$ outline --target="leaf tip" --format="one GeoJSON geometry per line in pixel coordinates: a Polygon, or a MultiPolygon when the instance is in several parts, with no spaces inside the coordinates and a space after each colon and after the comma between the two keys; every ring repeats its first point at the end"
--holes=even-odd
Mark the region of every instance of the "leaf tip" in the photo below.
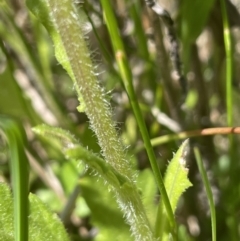
{"type": "Polygon", "coordinates": [[[181,166],[186,167],[186,158],[189,152],[189,139],[187,139],[182,143],[181,148],[181,155],[179,159],[179,162],[181,166]]]}

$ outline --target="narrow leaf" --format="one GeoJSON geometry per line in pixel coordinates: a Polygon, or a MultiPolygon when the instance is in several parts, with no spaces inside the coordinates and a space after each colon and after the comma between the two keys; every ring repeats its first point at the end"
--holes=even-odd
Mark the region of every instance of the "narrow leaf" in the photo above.
{"type": "Polygon", "coordinates": [[[213,194],[211,190],[211,186],[208,179],[207,174],[203,165],[203,163],[199,149],[196,147],[195,146],[194,151],[195,157],[197,162],[198,168],[205,187],[209,203],[211,215],[212,236],[212,240],[215,241],[217,240],[216,233],[216,217],[215,206],[213,196],[213,194]]]}
{"type": "Polygon", "coordinates": [[[11,180],[13,189],[14,201],[14,237],[16,241],[28,241],[28,161],[25,153],[24,146],[24,142],[25,138],[24,133],[20,125],[15,121],[9,118],[4,116],[0,116],[0,130],[2,130],[5,135],[9,147],[10,159],[11,180]]]}

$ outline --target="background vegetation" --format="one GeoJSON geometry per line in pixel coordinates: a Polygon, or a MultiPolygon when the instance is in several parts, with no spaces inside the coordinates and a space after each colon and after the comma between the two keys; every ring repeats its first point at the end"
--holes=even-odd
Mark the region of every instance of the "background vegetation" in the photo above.
{"type": "MultiPolygon", "coordinates": [[[[72,240],[127,240],[130,236],[128,229],[114,199],[105,186],[82,164],[73,160],[68,162],[55,144],[37,136],[32,132],[31,128],[42,123],[67,129],[86,147],[96,153],[101,153],[96,137],[90,128],[86,114],[77,112],[78,101],[70,78],[54,58],[53,44],[45,29],[29,11],[23,1],[0,1],[0,113],[18,120],[26,133],[27,155],[30,165],[30,192],[34,193],[47,204],[50,209],[59,214],[72,240]]],[[[240,110],[239,76],[240,48],[239,42],[240,32],[239,1],[225,1],[231,32],[231,51],[227,52],[233,61],[233,72],[230,84],[226,79],[226,46],[224,42],[222,11],[220,1],[181,0],[159,1],[169,12],[175,22],[175,26],[180,45],[183,71],[188,83],[187,96],[183,93],[169,55],[171,45],[163,23],[142,0],[117,0],[111,1],[133,76],[135,90],[151,139],[164,136],[162,139],[155,139],[154,149],[162,174],[173,154],[180,145],[182,136],[173,134],[185,131],[200,130],[212,127],[239,126],[240,110]]],[[[203,136],[200,132],[196,132],[194,137],[190,137],[190,149],[188,157],[189,178],[193,185],[183,196],[179,203],[176,215],[181,240],[211,240],[211,222],[208,202],[193,153],[193,147],[197,146],[200,150],[212,189],[216,209],[217,225],[217,240],[239,240],[240,236],[240,185],[239,178],[240,166],[239,137],[223,135],[203,136]]],[[[150,170],[150,166],[136,121],[123,86],[99,1],[74,1],[78,9],[83,9],[85,14],[80,16],[86,28],[86,38],[92,52],[92,56],[98,77],[111,104],[118,131],[124,143],[128,147],[126,151],[134,166],[139,171],[138,182],[143,194],[143,200],[151,214],[151,208],[158,203],[159,195],[150,170]]],[[[10,183],[10,176],[8,148],[5,140],[1,136],[0,175],[1,181],[10,183]]],[[[187,132],[184,137],[193,136],[187,132]]]]}

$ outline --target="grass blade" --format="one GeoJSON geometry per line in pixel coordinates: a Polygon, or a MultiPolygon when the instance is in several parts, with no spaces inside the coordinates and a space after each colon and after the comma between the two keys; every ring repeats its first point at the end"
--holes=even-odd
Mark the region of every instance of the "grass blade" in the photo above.
{"type": "Polygon", "coordinates": [[[8,142],[11,161],[10,159],[10,165],[12,184],[14,200],[14,237],[15,241],[28,241],[28,163],[26,155],[24,151],[24,138],[20,130],[20,126],[14,121],[8,118],[1,116],[0,119],[0,128],[4,133],[8,142]]]}
{"type": "Polygon", "coordinates": [[[216,241],[216,218],[215,207],[212,193],[209,181],[208,180],[206,172],[204,168],[200,153],[199,149],[196,147],[194,147],[194,152],[198,167],[199,170],[205,187],[209,203],[210,207],[211,217],[212,235],[212,240],[215,241],[216,241]]]}
{"type": "Polygon", "coordinates": [[[110,34],[113,47],[115,54],[115,56],[124,85],[128,95],[133,110],[141,133],[150,162],[157,184],[163,199],[163,202],[166,208],[171,225],[174,233],[176,230],[176,226],[174,216],[171,207],[163,181],[159,168],[157,164],[155,155],[152,147],[150,141],[149,135],[141,112],[137,99],[133,86],[132,79],[132,75],[126,56],[122,40],[121,40],[115,16],[114,16],[110,1],[106,0],[101,0],[102,5],[107,26],[110,34]]]}

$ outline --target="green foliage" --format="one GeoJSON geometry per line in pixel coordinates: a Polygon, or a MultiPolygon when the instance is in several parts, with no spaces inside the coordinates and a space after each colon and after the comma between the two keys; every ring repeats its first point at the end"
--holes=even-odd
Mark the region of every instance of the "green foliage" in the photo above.
{"type": "Polygon", "coordinates": [[[19,87],[16,82],[13,76],[12,75],[12,71],[10,67],[8,66],[1,74],[1,86],[4,88],[0,88],[0,103],[1,113],[3,114],[7,113],[6,114],[17,117],[24,118],[24,116],[31,115],[28,110],[27,107],[26,102],[28,102],[29,101],[24,98],[23,100],[23,95],[24,95],[19,87]],[[16,98],[12,98],[13,95],[16,98]]]}
{"type": "MultiPolygon", "coordinates": [[[[61,241],[65,241],[70,240],[62,224],[56,214],[52,213],[40,199],[36,195],[30,194],[29,199],[29,229],[28,240],[33,241],[41,241],[45,240],[54,241],[52,240],[61,241]]],[[[13,198],[10,191],[9,187],[4,183],[0,183],[0,195],[1,199],[0,204],[0,213],[1,211],[0,220],[1,227],[0,232],[0,241],[12,241],[17,239],[14,239],[13,216],[13,198]]],[[[24,225],[28,225],[25,222],[24,225]]]]}
{"type": "Polygon", "coordinates": [[[27,159],[26,155],[24,151],[25,142],[26,140],[20,125],[16,122],[11,119],[1,115],[0,120],[0,129],[5,135],[5,137],[8,143],[9,149],[10,159],[11,157],[10,165],[11,175],[13,188],[14,198],[14,239],[18,241],[22,241],[27,240],[28,234],[28,197],[27,199],[28,193],[28,166],[27,159]]]}
{"type": "Polygon", "coordinates": [[[187,189],[192,185],[188,179],[187,174],[188,176],[188,170],[186,167],[186,157],[188,153],[189,146],[188,145],[188,141],[186,140],[177,151],[172,160],[169,164],[167,168],[164,180],[164,182],[170,201],[173,211],[175,211],[177,206],[178,201],[183,192],[187,189]]]}
{"type": "Polygon", "coordinates": [[[215,0],[211,0],[203,2],[199,0],[192,1],[190,0],[184,0],[181,6],[181,13],[182,17],[181,26],[181,34],[183,39],[183,43],[189,43],[187,44],[193,43],[202,31],[205,26],[208,19],[214,3],[215,3],[215,0]]]}
{"type": "Polygon", "coordinates": [[[127,221],[130,225],[136,238],[139,238],[143,240],[146,240],[150,238],[153,239],[150,228],[148,226],[148,221],[142,204],[136,188],[134,184],[132,183],[130,178],[126,177],[117,171],[102,159],[89,151],[76,142],[66,131],[46,126],[35,127],[35,132],[47,137],[47,138],[52,137],[56,139],[61,144],[61,148],[68,159],[80,160],[84,161],[86,166],[91,168],[97,176],[101,177],[110,187],[110,189],[116,197],[117,201],[125,216],[127,221]],[[145,225],[144,229],[142,225],[145,225]],[[138,233],[134,232],[138,231],[138,233]]]}
{"type": "Polygon", "coordinates": [[[14,220],[13,209],[13,200],[9,189],[7,185],[3,183],[0,183],[0,192],[1,202],[0,209],[1,213],[0,220],[1,227],[0,232],[0,240],[3,241],[13,241],[14,239],[14,223],[13,218],[14,220]]]}
{"type": "MultiPolygon", "coordinates": [[[[184,191],[192,185],[187,176],[188,172],[188,170],[186,167],[186,157],[188,153],[188,140],[186,140],[177,151],[172,160],[169,164],[167,168],[164,180],[164,182],[168,195],[171,205],[173,212],[175,212],[180,197],[184,191]]],[[[156,232],[157,236],[163,237],[163,240],[168,240],[168,236],[169,236],[168,232],[166,232],[165,221],[166,223],[166,210],[162,204],[159,208],[157,220],[155,228],[156,228],[156,232]]]]}
{"type": "Polygon", "coordinates": [[[207,175],[204,168],[203,163],[201,159],[200,153],[198,148],[196,146],[194,149],[194,152],[199,170],[206,189],[207,197],[208,195],[209,204],[211,212],[212,236],[212,240],[214,241],[218,240],[216,238],[216,219],[215,208],[212,191],[211,190],[210,184],[208,180],[207,175]]]}
{"type": "Polygon", "coordinates": [[[156,208],[157,206],[155,200],[157,187],[152,173],[150,169],[146,169],[140,172],[139,173],[137,179],[137,185],[142,196],[142,200],[144,205],[146,208],[147,215],[149,220],[152,227],[154,227],[156,219],[156,208]]]}
{"type": "Polygon", "coordinates": [[[30,194],[29,199],[30,206],[29,229],[29,236],[30,234],[29,240],[55,240],[68,241],[69,239],[65,229],[64,228],[57,215],[52,213],[46,206],[36,195],[30,194]]]}
{"type": "Polygon", "coordinates": [[[128,226],[124,221],[122,213],[119,209],[116,202],[112,191],[111,193],[106,185],[103,180],[98,180],[98,177],[85,177],[80,182],[80,186],[82,191],[82,195],[86,201],[92,213],[91,218],[92,223],[97,229],[98,234],[95,239],[96,241],[115,240],[121,241],[122,240],[129,240],[127,241],[133,240],[133,236],[131,239],[131,234],[128,226]],[[94,183],[94,185],[91,184],[94,183]]]}
{"type": "MultiPolygon", "coordinates": [[[[71,240],[95,241],[122,240],[164,240],[195,241],[212,239],[220,241],[239,240],[239,171],[239,136],[216,135],[215,130],[221,131],[226,126],[239,126],[239,70],[232,65],[240,65],[239,36],[239,13],[229,0],[191,1],[187,0],[177,1],[159,0],[157,8],[165,7],[169,14],[160,11],[160,17],[145,5],[148,1],[78,1],[28,0],[27,5],[22,1],[10,1],[2,0],[0,10],[0,114],[4,115],[0,120],[0,180],[8,185],[0,183],[0,236],[0,240],[27,240],[26,235],[29,231],[29,240],[71,240]],[[181,58],[177,64],[185,70],[188,87],[188,96],[183,94],[174,71],[173,52],[178,48],[170,36],[175,29],[181,58]],[[203,165],[198,169],[192,153],[196,145],[200,149],[196,159],[202,160],[205,170],[205,181],[201,182],[199,172],[204,173],[203,165]],[[175,24],[165,28],[170,15],[175,24]],[[210,129],[212,137],[203,137],[210,129]],[[179,140],[189,138],[181,146],[179,140]],[[171,162],[172,151],[176,152],[171,162]],[[12,186],[12,195],[7,186],[12,186]],[[185,191],[192,183],[194,187],[185,191]],[[161,174],[166,173],[162,181],[161,174]]],[[[238,127],[231,131],[238,134],[238,127]]]]}
{"type": "MultiPolygon", "coordinates": [[[[100,158],[81,146],[68,132],[58,128],[49,127],[45,125],[43,125],[34,128],[34,131],[46,138],[52,139],[60,145],[59,148],[66,155],[67,159],[71,159],[82,160],[86,166],[93,170],[95,174],[103,179],[103,181],[109,185],[111,190],[115,195],[120,206],[125,215],[127,222],[133,227],[132,221],[139,222],[143,218],[145,219],[141,204],[139,202],[135,187],[123,176],[106,163],[100,158]],[[138,212],[138,216],[135,220],[134,216],[138,212]],[[132,208],[135,213],[130,213],[132,208]],[[131,206],[129,206],[129,202],[131,202],[131,206]]],[[[175,211],[179,199],[181,195],[191,184],[187,177],[187,170],[185,167],[185,158],[187,151],[187,141],[185,141],[179,149],[169,165],[165,177],[165,184],[173,211],[175,211]]],[[[108,221],[113,212],[109,206],[107,210],[99,204],[93,203],[89,196],[95,195],[97,198],[98,193],[94,194],[94,190],[89,189],[87,193],[83,191],[83,195],[93,213],[93,218],[99,221],[97,223],[99,228],[105,230],[104,227],[108,224],[104,220],[104,216],[108,221]],[[105,209],[105,215],[102,214],[105,209]],[[99,208],[100,214],[97,213],[99,208]]],[[[152,187],[154,183],[150,174],[145,171],[145,174],[141,174],[138,180],[139,184],[142,189],[144,196],[144,203],[146,207],[150,208],[151,212],[149,212],[150,220],[153,220],[155,209],[152,202],[154,196],[155,190],[147,190],[146,184],[151,184],[152,187]],[[145,175],[145,185],[141,184],[145,175]]],[[[164,224],[166,217],[166,209],[160,210],[160,214],[157,218],[156,230],[165,230],[164,224]]],[[[104,240],[106,236],[117,235],[112,228],[111,230],[111,234],[105,231],[101,232],[99,240],[104,240]]],[[[148,235],[145,230],[140,236],[136,236],[142,240],[146,239],[144,235],[148,235]]],[[[116,226],[119,227],[116,213],[115,216],[116,226]]],[[[101,195],[105,197],[110,196],[102,191],[101,195]]],[[[163,234],[157,232],[157,237],[161,237],[163,234]]],[[[98,187],[94,187],[96,193],[99,188],[98,187]]],[[[121,235],[119,239],[120,241],[123,237],[121,235]]],[[[128,236],[121,231],[121,234],[128,236]]],[[[164,231],[165,236],[167,231],[164,231]]],[[[85,178],[83,182],[85,185],[85,178]]],[[[104,203],[108,202],[106,199],[104,203]]],[[[79,185],[83,188],[81,184],[79,185]]]]}
{"type": "Polygon", "coordinates": [[[217,1],[213,0],[206,1],[196,0],[194,1],[190,0],[184,0],[181,6],[181,35],[183,43],[183,48],[185,53],[184,56],[184,63],[187,68],[189,65],[190,52],[190,48],[191,44],[195,42],[197,38],[200,34],[206,25],[206,21],[207,22],[214,3],[217,1]]]}

